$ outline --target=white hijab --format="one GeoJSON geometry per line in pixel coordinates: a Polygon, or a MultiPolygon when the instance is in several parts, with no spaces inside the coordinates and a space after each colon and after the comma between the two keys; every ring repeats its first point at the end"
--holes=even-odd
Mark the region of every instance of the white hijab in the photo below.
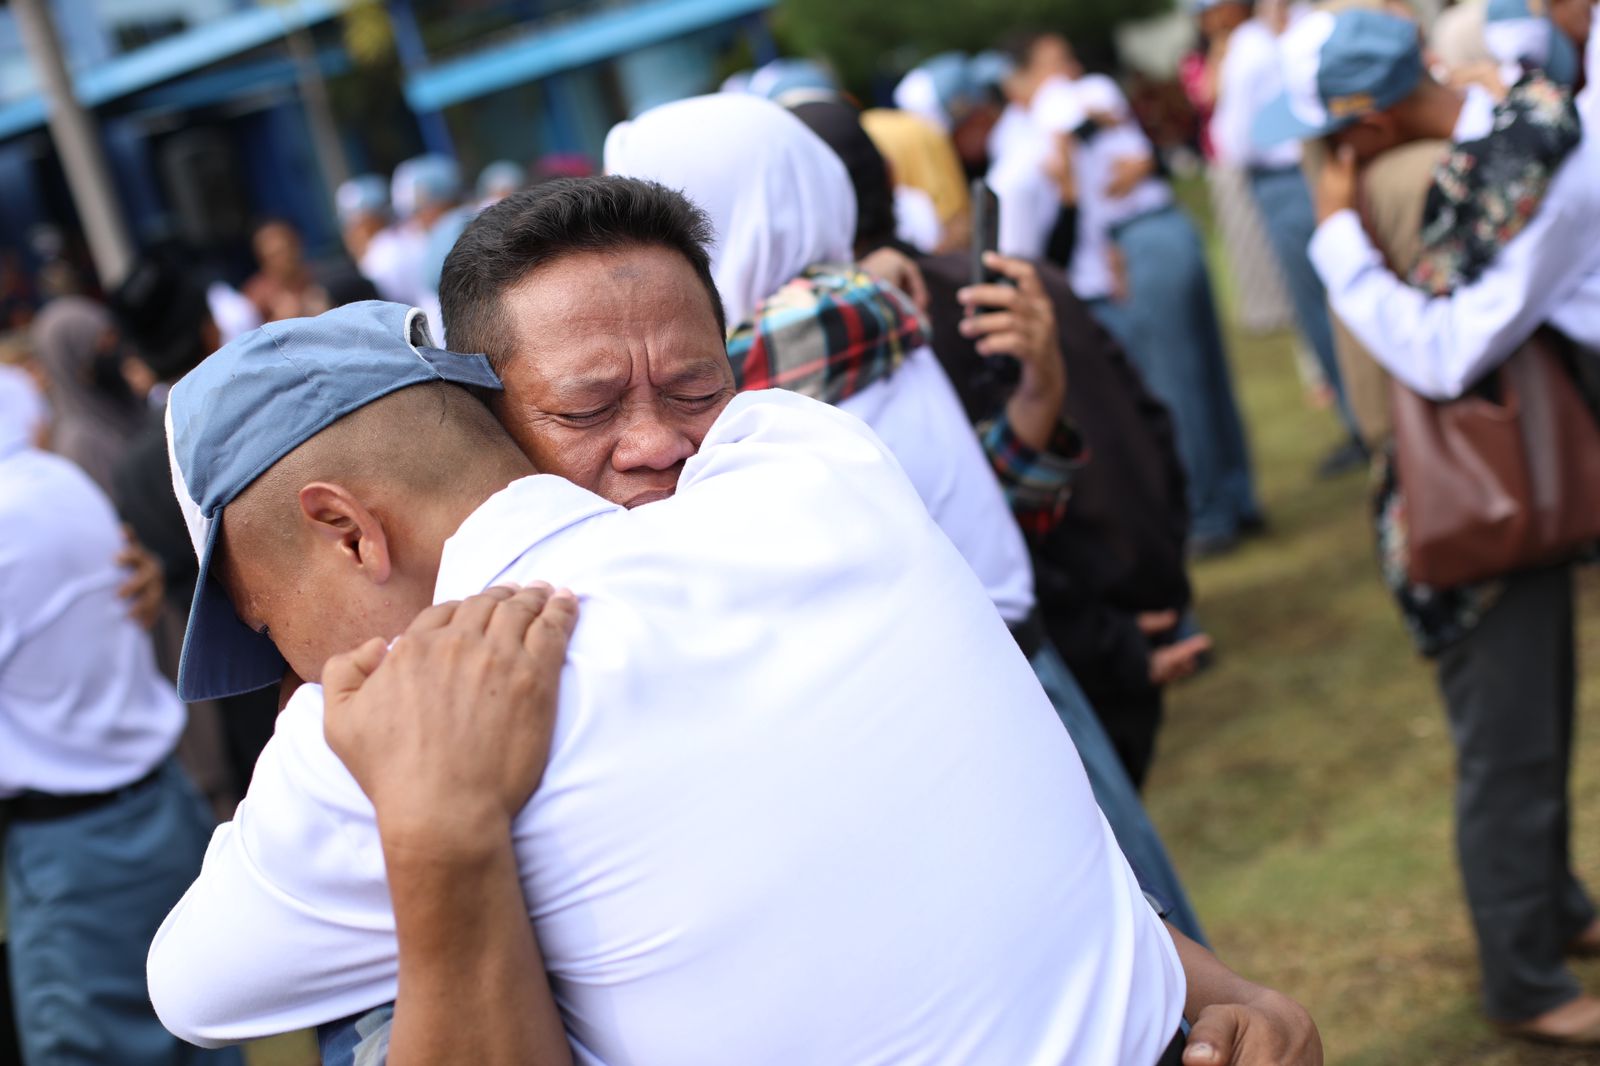
{"type": "Polygon", "coordinates": [[[692,98],[659,106],[613,128],[605,142],[604,161],[606,173],[652,180],[682,192],[710,215],[715,232],[711,266],[731,329],[749,319],[757,305],[812,264],[851,262],[856,221],[855,197],[846,168],[832,150],[802,122],[777,104],[750,95],[720,94],[692,98]]]}

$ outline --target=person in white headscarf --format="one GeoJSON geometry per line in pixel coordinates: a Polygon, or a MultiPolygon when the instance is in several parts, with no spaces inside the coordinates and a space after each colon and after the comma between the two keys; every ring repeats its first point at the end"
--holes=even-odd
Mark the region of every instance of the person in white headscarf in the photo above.
{"type": "MultiPolygon", "coordinates": [[[[828,304],[842,288],[860,293],[862,281],[851,266],[857,206],[847,169],[825,142],[785,109],[751,95],[719,94],[665,104],[613,129],[605,145],[606,172],[650,179],[681,191],[710,215],[716,234],[711,266],[736,343],[729,350],[739,368],[739,334],[747,329],[755,335],[753,350],[769,356],[820,340],[809,311],[828,304]]],[[[1023,538],[949,380],[922,337],[926,330],[904,338],[908,355],[877,364],[869,385],[841,398],[836,392],[812,392],[865,420],[895,453],[937,520],[976,571],[1008,624],[1021,625],[1033,610],[1032,572],[1023,538]]]]}

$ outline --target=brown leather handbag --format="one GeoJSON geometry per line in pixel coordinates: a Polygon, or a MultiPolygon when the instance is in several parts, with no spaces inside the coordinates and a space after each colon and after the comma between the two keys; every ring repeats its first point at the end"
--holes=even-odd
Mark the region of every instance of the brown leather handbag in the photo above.
{"type": "Polygon", "coordinates": [[[1563,359],[1570,342],[1554,330],[1542,327],[1473,393],[1450,402],[1431,402],[1395,381],[1392,392],[1397,473],[1406,508],[1408,571],[1411,580],[1435,588],[1451,588],[1567,560],[1600,537],[1600,427],[1563,359]]]}

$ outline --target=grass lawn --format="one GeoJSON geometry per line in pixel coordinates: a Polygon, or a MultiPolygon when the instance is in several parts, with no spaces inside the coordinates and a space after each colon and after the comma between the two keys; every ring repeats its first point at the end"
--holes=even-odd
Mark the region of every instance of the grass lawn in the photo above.
{"type": "MultiPolygon", "coordinates": [[[[1499,1040],[1477,1014],[1477,962],[1453,859],[1450,810],[1451,751],[1431,671],[1416,654],[1376,573],[1362,476],[1327,484],[1311,480],[1311,468],[1338,437],[1333,416],[1306,408],[1285,337],[1234,337],[1231,351],[1273,533],[1230,557],[1197,568],[1200,621],[1219,643],[1216,667],[1174,692],[1147,798],[1221,956],[1236,968],[1307,1003],[1322,1028],[1330,1066],[1546,1066],[1600,1062],[1600,1055],[1548,1050],[1499,1040]]],[[[1600,706],[1600,688],[1590,684],[1584,694],[1575,772],[1576,862],[1589,883],[1600,885],[1600,852],[1593,829],[1600,820],[1600,736],[1590,727],[1600,706]]],[[[309,1066],[317,1060],[308,1039],[297,1035],[251,1046],[250,1066],[309,1066]]],[[[1600,644],[1600,583],[1584,575],[1582,658],[1592,660],[1600,644]]],[[[1600,962],[1578,968],[1592,989],[1600,990],[1600,962]]],[[[1184,198],[1201,212],[1193,187],[1184,198]]]]}

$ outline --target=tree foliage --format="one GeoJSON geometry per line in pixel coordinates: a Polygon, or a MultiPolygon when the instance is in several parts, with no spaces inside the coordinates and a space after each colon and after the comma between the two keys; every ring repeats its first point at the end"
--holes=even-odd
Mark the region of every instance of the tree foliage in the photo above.
{"type": "Polygon", "coordinates": [[[1019,30],[1050,30],[1065,33],[1087,58],[1108,57],[1112,27],[1117,23],[1171,11],[1172,0],[780,0],[772,21],[774,33],[786,51],[828,58],[848,86],[862,93],[885,75],[898,75],[926,56],[952,48],[972,52],[994,46],[1003,37],[1019,30]]]}

